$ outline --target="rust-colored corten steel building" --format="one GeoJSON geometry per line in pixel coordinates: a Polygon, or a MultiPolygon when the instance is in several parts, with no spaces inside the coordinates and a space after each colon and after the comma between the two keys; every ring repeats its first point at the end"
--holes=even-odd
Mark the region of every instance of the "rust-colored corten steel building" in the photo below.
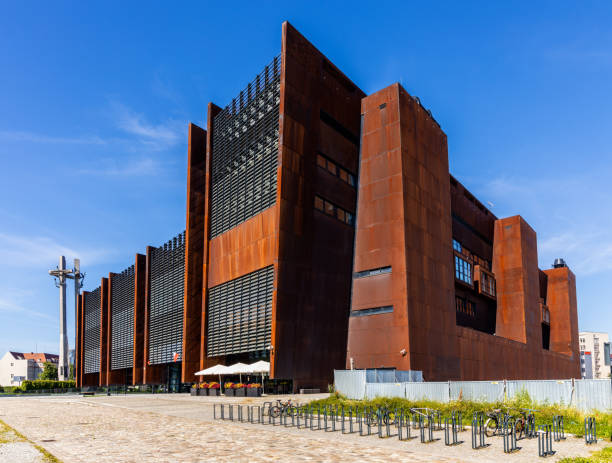
{"type": "Polygon", "coordinates": [[[187,210],[185,231],[158,248],[147,247],[125,271],[103,278],[99,287],[80,296],[77,311],[77,380],[79,385],[164,384],[174,387],[199,380],[193,373],[213,365],[270,360],[272,379],[287,380],[289,389],[324,388],[332,381],[333,369],[393,367],[423,371],[426,380],[455,379],[579,377],[575,280],[567,266],[545,271],[537,269],[536,234],[521,217],[498,219],[449,174],[446,137],[429,112],[397,84],[367,96],[287,22],[282,27],[281,52],[223,109],[209,102],[206,130],[190,123],[188,133],[187,210]]]}
{"type": "Polygon", "coordinates": [[[399,85],[395,84],[362,99],[362,146],[360,163],[354,273],[346,365],[358,368],[394,367],[407,370],[422,370],[425,380],[534,379],[580,377],[575,277],[566,266],[543,271],[538,268],[536,234],[521,216],[498,219],[455,179],[449,175],[446,136],[429,113],[399,85]]]}
{"type": "Polygon", "coordinates": [[[125,304],[134,306],[133,329],[118,337],[123,309],[114,298],[116,274],[104,279],[99,289],[81,296],[79,310],[78,350],[80,381],[83,385],[153,384],[197,381],[194,373],[213,364],[270,360],[272,378],[290,380],[290,388],[310,387],[327,388],[334,368],[342,368],[345,362],[352,269],[360,124],[360,104],[365,94],[287,22],[282,27],[281,53],[224,109],[209,103],[207,130],[190,124],[188,150],[187,211],[182,282],[168,281],[166,287],[181,285],[182,302],[180,344],[173,343],[167,318],[164,295],[155,296],[155,251],[148,247],[143,271],[133,270],[132,285],[144,286],[144,296],[131,296],[125,304]],[[115,353],[120,342],[123,353],[132,348],[132,362],[115,353]]]}

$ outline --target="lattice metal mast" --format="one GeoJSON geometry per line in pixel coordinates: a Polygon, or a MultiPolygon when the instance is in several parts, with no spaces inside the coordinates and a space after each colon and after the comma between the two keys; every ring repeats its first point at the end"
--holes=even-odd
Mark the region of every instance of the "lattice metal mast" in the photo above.
{"type": "Polygon", "coordinates": [[[85,275],[80,273],[80,259],[74,259],[74,269],[66,269],[66,261],[64,256],[60,256],[58,267],[53,270],[49,270],[49,274],[55,278],[56,287],[60,289],[59,307],[60,309],[60,342],[58,372],[58,379],[63,381],[68,379],[69,375],[68,350],[68,343],[66,325],[66,279],[73,279],[75,282],[75,323],[76,321],[76,314],[77,300],[84,276],[85,275]]]}

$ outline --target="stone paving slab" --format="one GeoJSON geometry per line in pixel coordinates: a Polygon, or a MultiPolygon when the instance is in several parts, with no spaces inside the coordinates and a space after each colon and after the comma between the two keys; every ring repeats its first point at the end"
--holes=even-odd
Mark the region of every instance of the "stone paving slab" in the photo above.
{"type": "MultiPolygon", "coordinates": [[[[185,394],[144,395],[38,398],[0,398],[0,418],[66,463],[79,462],[219,462],[312,461],[335,462],[367,461],[376,462],[404,461],[421,462],[532,462],[538,460],[536,439],[519,440],[520,451],[510,455],[503,454],[502,438],[487,439],[493,445],[481,450],[471,449],[469,430],[460,434],[460,439],[467,442],[455,447],[445,447],[442,431],[434,433],[439,440],[429,444],[421,444],[418,438],[410,441],[399,441],[395,438],[380,439],[375,436],[343,435],[339,432],[329,432],[213,420],[213,403],[225,403],[260,404],[272,398],[193,397],[185,394]]],[[[569,437],[566,441],[552,444],[557,454],[545,460],[554,461],[567,456],[588,456],[590,452],[610,444],[600,442],[594,446],[586,446],[582,439],[569,437]]],[[[293,396],[294,401],[305,402],[319,396],[293,396]]]]}

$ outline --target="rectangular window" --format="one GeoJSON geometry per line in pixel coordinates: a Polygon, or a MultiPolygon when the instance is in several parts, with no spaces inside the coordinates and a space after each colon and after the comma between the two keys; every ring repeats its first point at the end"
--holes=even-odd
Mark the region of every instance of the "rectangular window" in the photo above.
{"type": "Polygon", "coordinates": [[[342,222],[352,226],[354,226],[354,215],[349,212],[318,196],[315,196],[315,202],[314,200],[315,209],[325,213],[336,218],[342,222]]]}
{"type": "Polygon", "coordinates": [[[393,306],[381,306],[383,307],[378,307],[351,311],[350,316],[352,317],[356,317],[380,314],[393,312],[393,306]]]}
{"type": "Polygon", "coordinates": [[[354,273],[354,278],[359,278],[372,276],[387,273],[391,273],[392,267],[390,266],[386,266],[388,267],[384,267],[368,270],[357,272],[354,273]]]}
{"type": "Polygon", "coordinates": [[[462,251],[462,247],[460,243],[457,240],[453,239],[453,249],[458,252],[461,253],[462,251]]]}
{"type": "Polygon", "coordinates": [[[354,175],[347,170],[341,167],[336,163],[321,153],[317,153],[317,165],[331,174],[338,177],[346,183],[354,187],[355,185],[355,179],[354,175]]]}
{"type": "Polygon", "coordinates": [[[475,317],[475,308],[473,302],[464,298],[456,296],[456,311],[462,313],[471,317],[475,317]]]}
{"type": "Polygon", "coordinates": [[[496,294],[496,283],[494,278],[490,275],[484,272],[481,272],[480,279],[481,291],[486,294],[495,298],[496,294]]]}
{"type": "Polygon", "coordinates": [[[327,161],[325,157],[324,157],[320,154],[318,154],[317,157],[317,164],[318,166],[323,168],[327,168],[327,161]]]}
{"type": "Polygon", "coordinates": [[[472,265],[466,260],[456,255],[455,256],[455,275],[456,279],[468,284],[472,286],[472,265]]]}
{"type": "Polygon", "coordinates": [[[324,211],[324,203],[323,199],[317,196],[315,196],[315,208],[320,211],[324,211]]]}

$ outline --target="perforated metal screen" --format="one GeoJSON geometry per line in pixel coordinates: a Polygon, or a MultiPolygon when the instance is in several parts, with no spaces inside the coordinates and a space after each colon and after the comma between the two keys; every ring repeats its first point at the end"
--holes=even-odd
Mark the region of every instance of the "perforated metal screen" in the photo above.
{"type": "Polygon", "coordinates": [[[134,265],[124,270],[121,274],[112,276],[110,281],[111,287],[111,370],[133,367],[133,356],[134,308],[135,272],[134,265]]]}
{"type": "Polygon", "coordinates": [[[149,340],[148,346],[150,364],[157,364],[173,362],[175,353],[181,355],[182,351],[183,322],[185,250],[185,231],[160,247],[153,250],[151,254],[150,271],[149,340]]]}
{"type": "Polygon", "coordinates": [[[275,203],[276,193],[279,126],[280,80],[280,57],[275,57],[273,61],[247,86],[231,104],[214,117],[213,124],[211,222],[211,237],[215,237],[243,222],[275,203]]]}
{"type": "Polygon", "coordinates": [[[83,370],[85,374],[96,373],[100,371],[100,332],[101,288],[99,287],[91,292],[85,294],[84,309],[84,359],[83,370]]]}
{"type": "Polygon", "coordinates": [[[209,292],[207,339],[207,356],[211,357],[230,354],[259,351],[263,351],[270,345],[271,337],[271,326],[273,283],[273,265],[264,268],[211,288],[209,292]]]}

